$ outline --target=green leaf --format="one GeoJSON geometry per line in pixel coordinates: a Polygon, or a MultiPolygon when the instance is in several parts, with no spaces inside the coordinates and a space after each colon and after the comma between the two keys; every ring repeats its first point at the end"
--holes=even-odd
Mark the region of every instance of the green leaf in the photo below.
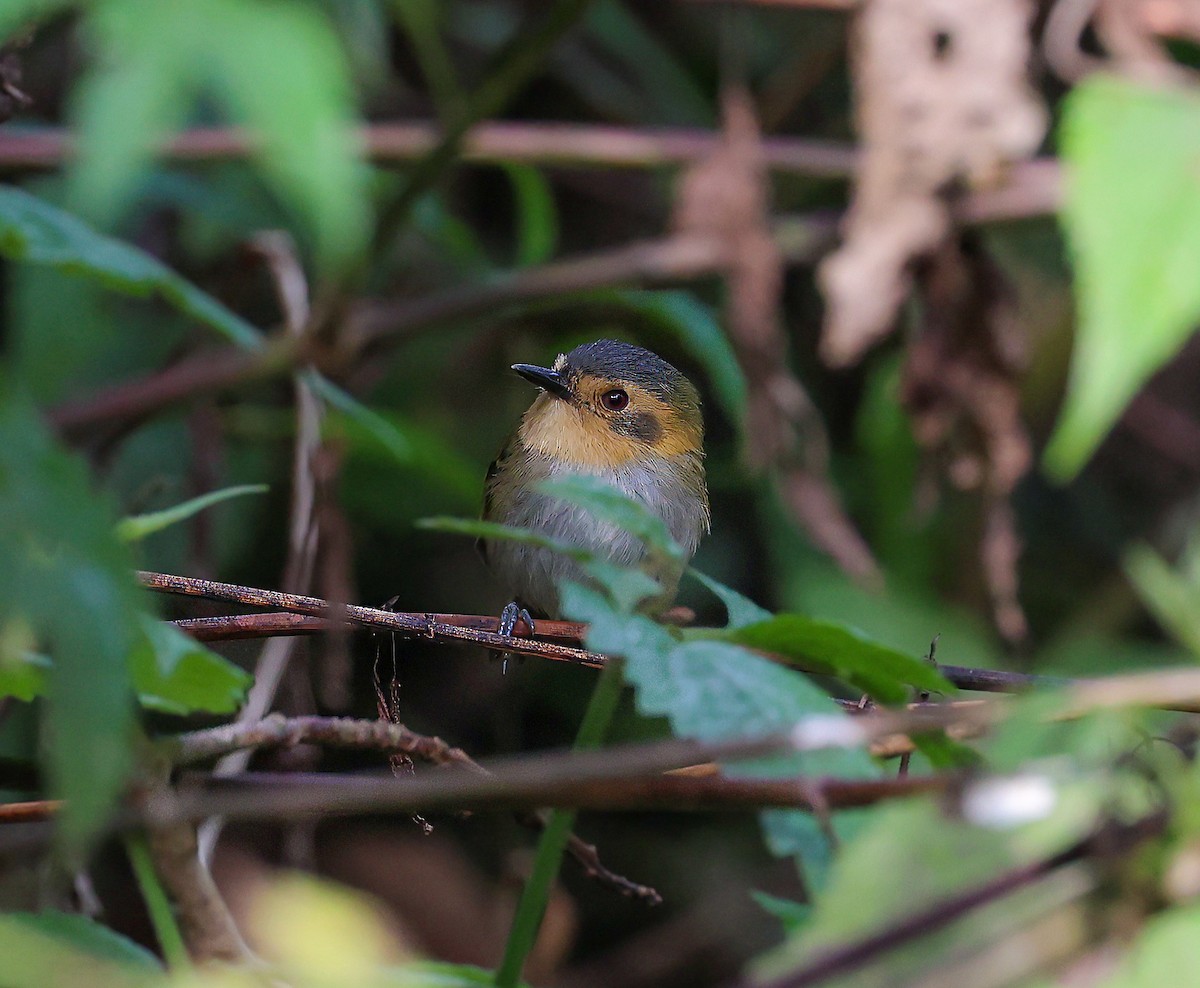
{"type": "Polygon", "coordinates": [[[55,918],[46,921],[45,914],[2,914],[0,918],[0,954],[4,959],[4,988],[45,988],[49,986],[87,984],[96,988],[145,988],[167,985],[160,969],[153,967],[142,958],[135,959],[137,948],[131,944],[121,960],[115,958],[116,948],[112,940],[104,947],[99,946],[103,933],[83,933],[81,924],[68,922],[72,928],[55,918]]]}
{"type": "MultiPolygon", "coordinates": [[[[805,715],[837,712],[836,704],[805,677],[728,643],[717,641],[680,641],[672,631],[644,617],[620,613],[599,591],[568,582],[562,589],[562,611],[573,619],[590,623],[586,641],[590,649],[626,658],[626,679],[635,687],[637,709],[648,716],[667,716],[675,735],[710,740],[740,737],[790,728],[805,715]]],[[[755,776],[834,775],[846,778],[876,777],[880,771],[864,751],[836,749],[730,765],[729,774],[755,776]]],[[[760,815],[768,845],[776,855],[801,854],[811,881],[818,885],[831,849],[818,823],[810,814],[789,810],[769,810],[760,815]]],[[[831,824],[843,840],[858,825],[854,814],[839,814],[831,824]]]]}
{"type": "Polygon", "coordinates": [[[36,643],[32,630],[24,620],[17,618],[0,624],[0,698],[8,696],[24,702],[31,702],[35,697],[43,694],[47,670],[53,665],[48,657],[33,650],[36,643]]]}
{"type": "Polygon", "coordinates": [[[917,750],[927,758],[933,768],[937,770],[966,769],[979,766],[982,760],[978,752],[967,745],[952,739],[943,731],[938,733],[912,734],[911,738],[917,750]]]}
{"type": "Polygon", "coordinates": [[[34,411],[0,380],[0,560],[0,622],[24,621],[54,662],[48,685],[43,763],[54,795],[68,800],[59,821],[60,835],[68,849],[80,852],[103,825],[126,779],[134,730],[134,704],[126,658],[139,637],[141,595],[133,578],[132,558],[113,533],[115,521],[110,503],[92,490],[83,464],[54,445],[34,411]]]}
{"type": "Polygon", "coordinates": [[[1101,988],[1162,988],[1167,985],[1182,984],[1191,979],[1183,972],[1195,970],[1195,946],[1200,935],[1200,906],[1193,904],[1167,910],[1152,918],[1138,936],[1132,947],[1122,960],[1116,973],[1101,983],[1101,988]]]}
{"type": "Polygon", "coordinates": [[[172,625],[147,616],[143,616],[144,639],[131,655],[131,670],[140,701],[144,706],[164,712],[182,715],[198,711],[217,714],[234,712],[239,708],[253,679],[251,675],[200,644],[172,625]]]}
{"type": "Polygon", "coordinates": [[[727,628],[736,629],[770,620],[772,616],[770,612],[761,607],[740,593],[693,568],[688,568],[688,574],[699,582],[722,601],[727,613],[727,628]]]}
{"type": "Polygon", "coordinates": [[[36,913],[8,913],[4,919],[24,928],[44,934],[70,947],[84,952],[96,958],[145,972],[160,972],[164,969],[158,959],[142,946],[85,916],[52,910],[36,913]]]}
{"type": "Polygon", "coordinates": [[[423,529],[470,536],[480,539],[511,541],[547,549],[581,562],[584,572],[616,602],[619,610],[625,613],[630,612],[643,600],[660,592],[662,588],[659,582],[639,569],[616,566],[587,549],[564,541],[555,539],[535,530],[477,519],[465,519],[449,517],[432,517],[417,520],[416,526],[423,529]]]}
{"type": "Polygon", "coordinates": [[[910,686],[951,695],[957,691],[930,663],[879,643],[844,625],[817,620],[794,614],[782,614],[761,623],[734,629],[725,636],[728,640],[793,659],[811,671],[829,673],[845,679],[883,703],[901,703],[907,700],[910,686]]]}
{"type": "Polygon", "coordinates": [[[618,290],[608,293],[599,293],[598,298],[610,298],[623,307],[644,317],[676,337],[705,371],[715,396],[731,422],[740,429],[744,427],[748,387],[735,353],[714,311],[688,291],[618,290]]]}
{"type": "Polygon", "coordinates": [[[594,556],[591,552],[578,546],[547,536],[535,530],[478,519],[466,519],[440,516],[421,519],[416,522],[416,527],[426,530],[464,535],[480,539],[491,539],[517,542],[551,550],[581,561],[591,560],[594,556]]]}
{"type": "Polygon", "coordinates": [[[193,516],[206,508],[225,500],[249,494],[265,493],[270,489],[265,483],[235,486],[207,493],[167,509],[151,513],[123,518],[116,526],[117,537],[125,542],[137,541],[193,516]]]}
{"type": "Polygon", "coordinates": [[[402,0],[391,5],[395,18],[407,34],[443,126],[452,127],[466,110],[464,94],[458,82],[452,58],[443,40],[440,20],[445,9],[435,0],[402,0]]]}
{"type": "Polygon", "coordinates": [[[47,672],[53,665],[52,661],[46,656],[35,653],[25,653],[24,657],[13,656],[0,665],[0,697],[11,697],[24,702],[30,702],[37,697],[44,694],[47,672]]]}
{"type": "Polygon", "coordinates": [[[399,988],[492,988],[495,984],[495,976],[493,972],[470,965],[433,961],[423,961],[410,964],[393,971],[395,978],[389,978],[387,983],[399,988]]]}
{"type": "Polygon", "coordinates": [[[715,124],[712,101],[679,57],[677,46],[665,43],[622,3],[617,0],[602,0],[592,4],[584,22],[584,28],[610,59],[617,61],[635,82],[639,98],[634,104],[625,106],[622,111],[640,121],[711,127],[715,124]],[[650,120],[645,119],[652,107],[654,112],[650,120]]]}
{"type": "Polygon", "coordinates": [[[639,569],[619,566],[600,559],[593,559],[582,564],[584,571],[603,588],[621,613],[633,613],[644,600],[654,597],[662,592],[662,584],[649,574],[639,569]]]}
{"type": "Polygon", "coordinates": [[[785,933],[791,935],[799,932],[810,919],[812,912],[812,905],[782,898],[757,890],[750,890],[751,898],[767,913],[780,920],[783,925],[785,933]]]}
{"type": "Polygon", "coordinates": [[[147,836],[144,832],[135,832],[124,835],[124,845],[127,858],[160,949],[168,966],[176,969],[190,966],[190,960],[171,901],[154,866],[147,836]]]}
{"type": "Polygon", "coordinates": [[[553,256],[558,242],[559,228],[557,211],[551,186],[541,171],[529,165],[506,163],[503,166],[514,192],[517,224],[517,267],[527,267],[543,263],[553,256]]]}
{"type": "Polygon", "coordinates": [[[441,437],[394,416],[386,416],[372,409],[321,375],[311,370],[303,373],[304,380],[337,414],[330,417],[330,426],[344,433],[356,452],[362,453],[372,449],[381,450],[397,464],[418,470],[425,476],[436,479],[440,485],[466,503],[477,503],[481,481],[475,469],[441,437]]]}
{"type": "Polygon", "coordinates": [[[599,519],[610,523],[637,537],[652,551],[656,551],[669,559],[682,561],[683,551],[672,537],[664,521],[645,507],[598,477],[580,474],[569,474],[561,477],[539,481],[535,489],[584,508],[599,519]]]}
{"type": "Polygon", "coordinates": [[[71,0],[8,0],[0,6],[0,41],[8,41],[16,31],[29,27],[36,22],[71,6],[71,0]]]}
{"type": "Polygon", "coordinates": [[[1074,256],[1080,323],[1065,404],[1045,457],[1046,468],[1059,479],[1068,479],[1080,469],[1146,379],[1180,349],[1200,317],[1200,172],[1200,97],[1189,91],[1161,86],[1152,88],[1097,74],[1075,87],[1066,99],[1059,141],[1067,174],[1062,219],[1074,256]]]}
{"type": "Polygon", "coordinates": [[[1143,603],[1165,630],[1196,655],[1200,655],[1200,587],[1189,583],[1185,577],[1170,566],[1155,550],[1145,545],[1135,545],[1125,554],[1123,570],[1143,603]]]}
{"type": "Polygon", "coordinates": [[[362,250],[368,231],[366,172],[354,126],[353,92],[345,56],[327,19],[311,5],[261,0],[195,0],[186,4],[163,4],[153,0],[110,0],[90,8],[84,26],[99,56],[78,88],[74,117],[81,147],[71,173],[76,202],[107,225],[123,214],[162,136],[184,119],[199,96],[216,97],[233,120],[251,134],[253,154],[271,187],[301,220],[323,268],[344,266],[362,250]]]}
{"type": "MultiPolygon", "coordinates": [[[[813,959],[822,950],[869,935],[965,887],[988,879],[1017,862],[1006,833],[973,826],[941,810],[933,800],[923,800],[890,805],[877,810],[855,840],[847,844],[833,866],[828,885],[817,899],[810,921],[774,955],[766,958],[755,973],[761,978],[777,977],[813,959]]],[[[878,986],[911,982],[917,973],[967,942],[959,929],[914,939],[911,950],[886,954],[887,977],[872,969],[861,972],[854,984],[878,986]]]]}
{"type": "Polygon", "coordinates": [[[139,298],[159,298],[182,313],[210,327],[238,345],[251,349],[262,346],[261,335],[248,323],[151,256],[117,239],[102,235],[72,215],[12,186],[0,186],[0,254],[9,259],[42,265],[98,283],[111,290],[139,298]]]}
{"type": "MultiPolygon", "coordinates": [[[[147,615],[142,615],[143,637],[129,653],[129,672],[142,707],[181,716],[193,712],[231,713],[239,708],[253,679],[251,675],[203,646],[175,627],[147,615]]],[[[55,665],[49,657],[32,651],[0,661],[0,697],[9,696],[27,702],[45,694],[55,665]]]]}

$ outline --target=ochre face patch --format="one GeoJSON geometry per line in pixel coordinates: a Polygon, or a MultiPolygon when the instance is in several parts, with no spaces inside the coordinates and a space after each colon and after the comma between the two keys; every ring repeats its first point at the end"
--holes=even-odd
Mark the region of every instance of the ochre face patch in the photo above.
{"type": "Polygon", "coordinates": [[[573,383],[573,400],[567,401],[546,394],[540,395],[521,420],[520,437],[526,446],[543,454],[581,467],[597,470],[620,466],[651,451],[669,457],[698,451],[702,443],[702,425],[692,422],[649,390],[633,383],[581,374],[573,383]],[[618,391],[627,396],[627,402],[613,392],[618,391]]]}

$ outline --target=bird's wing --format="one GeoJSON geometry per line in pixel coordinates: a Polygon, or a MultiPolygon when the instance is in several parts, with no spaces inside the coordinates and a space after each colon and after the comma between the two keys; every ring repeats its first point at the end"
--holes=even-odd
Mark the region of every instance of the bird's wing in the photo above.
{"type": "MultiPolygon", "coordinates": [[[[495,496],[494,487],[503,463],[511,454],[517,439],[515,431],[506,441],[498,455],[490,464],[487,471],[485,481],[483,507],[481,516],[483,520],[494,520],[495,496]]],[[[486,542],[482,537],[476,540],[476,548],[482,558],[487,562],[487,551],[486,542]]]]}

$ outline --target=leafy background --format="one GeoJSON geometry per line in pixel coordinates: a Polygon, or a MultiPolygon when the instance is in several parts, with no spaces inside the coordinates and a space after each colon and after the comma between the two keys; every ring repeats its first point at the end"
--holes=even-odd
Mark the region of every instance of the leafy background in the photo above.
{"type": "MultiPolygon", "coordinates": [[[[588,647],[626,657],[608,741],[739,737],[837,710],[828,693],[898,704],[918,692],[952,693],[922,656],[959,666],[1078,677],[1191,665],[1200,643],[1195,508],[1200,445],[1196,344],[1200,118],[1185,24],[1151,71],[1115,47],[1104,72],[1063,82],[1032,60],[1031,86],[1055,120],[1039,151],[1055,182],[1048,201],[1021,161],[999,182],[1017,205],[951,227],[944,246],[918,259],[893,332],[851,368],[830,368],[821,347],[824,301],[817,269],[851,200],[855,107],[847,11],[783,5],[621,2],[141,0],[9,2],[0,10],[5,78],[30,100],[0,128],[0,252],[4,259],[0,430],[0,793],[6,804],[65,796],[53,825],[0,824],[0,954],[19,959],[12,983],[160,983],[184,958],[145,847],[104,827],[154,768],[147,741],[230,719],[265,661],[254,641],[204,649],[156,618],[220,612],[210,605],[151,598],[136,586],[134,567],[430,612],[496,613],[505,600],[469,544],[418,520],[477,513],[484,471],[531,396],[506,369],[608,335],[647,344],[685,370],[704,392],[714,524],[681,595],[704,631],[678,636],[631,612],[639,585],[626,573],[569,594],[568,616],[591,622],[588,647]],[[1000,295],[1025,360],[983,368],[1034,454],[1004,485],[991,419],[961,393],[923,406],[912,367],[956,300],[935,277],[943,258],[969,273],[971,305],[1000,295]],[[721,182],[751,181],[738,221],[716,232],[741,248],[765,234],[781,258],[766,297],[725,261],[670,254],[689,231],[687,186],[712,162],[721,182]],[[793,163],[739,172],[706,138],[736,133],[742,91],[765,138],[803,139],[793,163]],[[779,367],[800,396],[794,421],[762,398],[779,367]],[[510,124],[508,149],[460,140],[478,120],[510,124]],[[785,654],[824,674],[814,681],[742,648],[785,654]],[[596,152],[571,125],[607,126],[596,152]],[[746,325],[763,327],[773,353],[748,345],[746,325]]],[[[942,736],[923,739],[909,771],[953,770],[979,758],[998,773],[1035,771],[1057,793],[1054,814],[997,830],[930,797],[836,813],[828,826],[801,812],[583,814],[573,823],[611,867],[657,887],[666,903],[651,912],[565,867],[524,947],[508,932],[535,839],[504,814],[436,817],[430,837],[407,815],[228,825],[211,862],[218,886],[253,946],[303,983],[491,984],[494,977],[576,986],[701,985],[783,977],[820,951],[1004,870],[1070,851],[1096,827],[1168,807],[1171,821],[1134,874],[1117,873],[1115,895],[1067,872],[862,970],[858,983],[895,984],[985,953],[1004,933],[1078,920],[1087,935],[1059,934],[1027,970],[959,983],[1018,984],[1093,949],[1110,960],[1089,983],[1144,984],[1195,938],[1195,787],[1187,722],[1161,713],[1100,714],[1066,726],[1042,722],[1066,701],[1051,692],[969,756],[942,736]],[[1124,900],[1126,913],[1081,920],[1083,895],[1124,900]],[[1137,742],[1161,734],[1181,742],[1168,752],[1137,742]]],[[[275,710],[375,718],[372,663],[396,664],[402,722],[482,757],[569,746],[593,691],[594,671],[532,659],[500,666],[473,649],[360,635],[303,640],[283,668],[275,710]]],[[[729,771],[757,777],[892,778],[896,765],[851,750],[755,761],[729,771]]],[[[380,756],[306,746],[255,756],[259,772],[378,771],[380,756]]],[[[934,372],[944,382],[1002,338],[988,307],[934,372]]],[[[599,512],[616,509],[587,490],[574,492],[599,512]]],[[[1051,29],[1041,4],[1030,29],[1051,29]]]]}

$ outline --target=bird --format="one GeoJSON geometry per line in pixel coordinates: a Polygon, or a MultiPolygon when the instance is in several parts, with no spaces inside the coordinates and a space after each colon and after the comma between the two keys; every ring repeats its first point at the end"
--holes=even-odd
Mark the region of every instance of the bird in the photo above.
{"type": "MultiPolygon", "coordinates": [[[[710,508],[704,468],[704,428],[699,391],[678,369],[648,349],[618,340],[600,339],[559,355],[550,367],[518,363],[511,370],[541,390],[486,475],[483,519],[532,530],[559,541],[577,545],[619,566],[648,565],[645,546],[637,537],[579,507],[535,489],[540,481],[576,474],[596,476],[660,517],[688,561],[710,527],[710,508]]],[[[589,583],[578,562],[552,549],[509,540],[484,538],[480,547],[487,563],[512,595],[500,618],[499,633],[510,635],[520,619],[533,631],[535,614],[543,618],[560,618],[559,587],[564,578],[589,583]]],[[[682,566],[651,572],[663,589],[641,607],[651,616],[668,608],[675,598],[682,566]]]]}

